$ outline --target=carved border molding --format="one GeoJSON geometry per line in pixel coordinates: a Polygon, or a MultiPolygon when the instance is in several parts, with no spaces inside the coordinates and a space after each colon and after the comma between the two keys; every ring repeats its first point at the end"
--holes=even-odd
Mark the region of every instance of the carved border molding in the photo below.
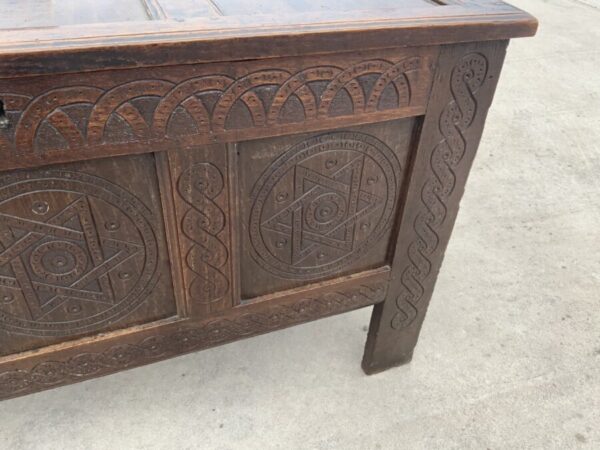
{"type": "Polygon", "coordinates": [[[65,357],[54,356],[28,369],[16,369],[0,373],[0,399],[33,392],[59,385],[107,374],[185,353],[204,349],[238,339],[272,331],[281,328],[381,302],[385,299],[387,288],[387,281],[373,281],[362,285],[332,292],[320,293],[312,297],[302,298],[289,303],[272,306],[266,311],[250,312],[231,317],[223,317],[191,327],[181,328],[147,337],[135,343],[110,346],[103,351],[85,352],[65,357]]]}
{"type": "Polygon", "coordinates": [[[421,193],[420,210],[413,223],[414,233],[416,238],[408,247],[408,264],[402,271],[400,292],[395,301],[397,310],[391,321],[391,328],[400,329],[411,325],[418,315],[417,305],[425,293],[424,283],[432,273],[432,256],[438,249],[441,242],[439,232],[447,217],[447,202],[454,190],[456,183],[456,171],[461,165],[467,150],[468,138],[467,133],[478,113],[478,104],[477,93],[485,82],[489,65],[487,58],[482,53],[470,53],[461,58],[453,70],[450,81],[451,98],[442,111],[439,120],[439,131],[442,138],[434,148],[430,157],[429,178],[425,181],[421,193]]]}

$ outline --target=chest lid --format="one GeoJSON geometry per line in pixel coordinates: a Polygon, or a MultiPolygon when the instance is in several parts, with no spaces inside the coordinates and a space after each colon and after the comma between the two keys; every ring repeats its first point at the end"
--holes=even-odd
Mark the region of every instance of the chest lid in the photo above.
{"type": "Polygon", "coordinates": [[[534,35],[537,21],[527,13],[496,0],[159,0],[0,0],[0,78],[21,75],[205,62],[228,61],[382,48],[504,39],[534,35]]]}

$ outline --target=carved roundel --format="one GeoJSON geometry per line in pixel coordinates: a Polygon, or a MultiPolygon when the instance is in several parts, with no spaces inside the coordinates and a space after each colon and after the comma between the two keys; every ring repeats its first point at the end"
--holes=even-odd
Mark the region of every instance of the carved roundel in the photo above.
{"type": "Polygon", "coordinates": [[[157,277],[158,247],[151,213],[135,196],[109,181],[82,173],[60,170],[48,170],[7,176],[0,179],[0,328],[22,334],[37,336],[67,336],[97,329],[120,320],[143,302],[154,285],[157,277]]]}
{"type": "Polygon", "coordinates": [[[279,277],[307,279],[328,275],[355,262],[378,242],[390,227],[398,196],[400,165],[393,151],[378,139],[362,133],[352,132],[335,132],[311,138],[292,147],[273,163],[258,180],[252,194],[253,204],[250,216],[250,237],[254,257],[263,268],[279,277]]]}
{"type": "Polygon", "coordinates": [[[46,281],[57,283],[67,283],[72,282],[80,278],[83,272],[83,268],[87,267],[88,259],[85,251],[80,245],[67,241],[51,241],[38,245],[32,252],[30,256],[30,263],[33,273],[38,277],[46,281]]]}

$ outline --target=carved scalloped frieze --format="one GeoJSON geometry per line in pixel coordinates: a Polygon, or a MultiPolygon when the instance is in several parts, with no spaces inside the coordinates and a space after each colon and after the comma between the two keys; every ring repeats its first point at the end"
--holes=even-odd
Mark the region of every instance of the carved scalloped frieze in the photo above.
{"type": "Polygon", "coordinates": [[[167,69],[160,73],[141,71],[138,79],[127,79],[115,84],[115,80],[123,79],[121,73],[73,77],[60,81],[44,81],[42,92],[36,91],[35,79],[31,86],[19,85],[18,94],[11,91],[11,83],[0,84],[0,97],[10,123],[8,128],[0,131],[0,154],[13,155],[25,154],[36,155],[51,152],[72,152],[112,145],[154,143],[187,137],[204,142],[213,142],[241,131],[255,130],[258,135],[268,136],[275,128],[300,129],[316,126],[324,120],[342,118],[362,118],[383,113],[402,115],[402,110],[423,106],[431,79],[431,56],[425,51],[411,55],[403,54],[395,59],[387,53],[384,57],[357,61],[351,58],[347,64],[340,57],[327,65],[322,58],[314,61],[306,60],[298,70],[298,63],[285,63],[280,67],[260,69],[243,74],[242,64],[234,66],[231,74],[197,74],[196,67],[167,69]]]}

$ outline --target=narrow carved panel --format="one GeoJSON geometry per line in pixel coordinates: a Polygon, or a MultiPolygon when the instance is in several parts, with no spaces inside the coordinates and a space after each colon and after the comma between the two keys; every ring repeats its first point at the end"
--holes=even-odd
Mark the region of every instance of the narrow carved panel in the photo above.
{"type": "Polygon", "coordinates": [[[385,264],[392,229],[401,192],[403,173],[409,151],[413,120],[358,127],[347,131],[334,131],[316,135],[306,135],[240,144],[240,187],[241,218],[247,222],[247,231],[242,232],[242,296],[246,299],[299,285],[304,281],[319,280],[385,264]]]}
{"type": "Polygon", "coordinates": [[[7,354],[74,337],[175,314],[170,275],[165,264],[165,247],[152,156],[118,158],[118,170],[108,161],[57,167],[51,169],[11,173],[0,178],[0,354],[7,354]],[[128,182],[119,179],[127,172],[128,182]]]}
{"type": "Polygon", "coordinates": [[[218,145],[214,145],[183,151],[174,151],[169,154],[169,158],[175,195],[175,204],[179,234],[179,240],[184,273],[184,286],[187,306],[192,315],[204,314],[224,309],[232,305],[231,272],[231,243],[230,234],[231,218],[229,212],[230,203],[227,148],[218,145]]]}
{"type": "Polygon", "coordinates": [[[131,149],[131,144],[138,144],[139,152],[150,151],[141,144],[152,142],[155,149],[173,140],[197,143],[237,140],[241,137],[258,137],[322,127],[326,123],[356,123],[418,114],[422,113],[431,81],[431,70],[436,50],[424,49],[381,51],[377,55],[357,54],[318,58],[278,59],[267,62],[248,62],[206,67],[199,65],[93,74],[72,76],[42,77],[31,80],[0,81],[0,100],[4,102],[10,123],[9,129],[0,130],[0,154],[7,156],[23,154],[35,159],[38,154],[50,153],[59,160],[70,160],[81,154],[88,155],[106,152],[113,154],[131,149]]]}
{"type": "Polygon", "coordinates": [[[169,331],[147,335],[136,341],[131,339],[127,342],[105,346],[99,350],[91,350],[65,355],[54,355],[51,360],[46,360],[24,367],[18,364],[10,370],[0,370],[0,399],[35,391],[71,382],[78,381],[137,366],[187,352],[196,351],[244,337],[252,336],[381,302],[385,298],[387,282],[371,280],[359,284],[297,298],[265,308],[237,309],[229,315],[198,323],[171,327],[169,331]]]}

